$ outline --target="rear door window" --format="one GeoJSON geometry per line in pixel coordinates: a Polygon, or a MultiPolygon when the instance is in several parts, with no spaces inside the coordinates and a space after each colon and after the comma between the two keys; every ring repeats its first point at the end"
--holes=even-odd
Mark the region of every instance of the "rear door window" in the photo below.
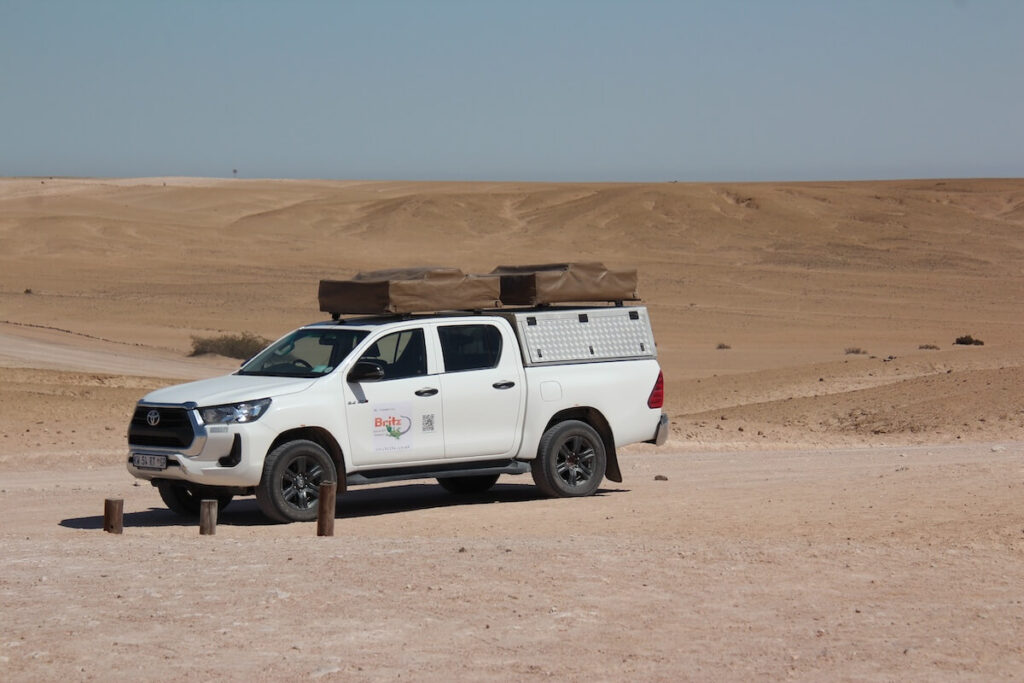
{"type": "Polygon", "coordinates": [[[492,368],[497,367],[502,352],[502,336],[498,328],[489,324],[468,324],[464,325],[445,325],[437,327],[446,372],[457,372],[492,368]]]}

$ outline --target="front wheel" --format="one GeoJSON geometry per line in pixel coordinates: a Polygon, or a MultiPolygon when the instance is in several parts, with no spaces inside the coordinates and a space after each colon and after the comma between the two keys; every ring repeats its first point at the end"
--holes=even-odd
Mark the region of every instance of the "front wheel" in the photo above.
{"type": "Polygon", "coordinates": [[[283,444],[270,453],[265,460],[263,475],[256,489],[256,499],[263,513],[272,520],[278,522],[312,521],[317,518],[320,484],[328,481],[337,482],[336,468],[328,453],[319,445],[311,441],[299,440],[283,444]]]}
{"type": "Polygon", "coordinates": [[[531,463],[532,476],[537,486],[547,495],[553,497],[576,497],[592,495],[597,489],[605,476],[607,457],[603,441],[597,432],[589,425],[581,421],[567,420],[554,425],[545,432],[540,441],[537,457],[531,463]]]}

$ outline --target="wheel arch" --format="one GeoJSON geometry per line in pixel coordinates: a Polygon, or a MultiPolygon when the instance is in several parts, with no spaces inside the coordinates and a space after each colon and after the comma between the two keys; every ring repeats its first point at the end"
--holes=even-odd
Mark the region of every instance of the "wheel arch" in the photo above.
{"type": "Polygon", "coordinates": [[[298,440],[307,440],[317,444],[326,450],[334,463],[339,478],[338,487],[340,493],[345,486],[346,472],[344,457],[341,447],[329,431],[321,427],[308,426],[288,430],[278,435],[267,450],[267,455],[285,443],[298,440]]]}
{"type": "Polygon", "coordinates": [[[596,430],[601,439],[605,448],[607,461],[606,466],[605,477],[611,481],[622,483],[622,477],[617,458],[613,432],[607,420],[599,410],[591,407],[574,407],[557,412],[549,420],[544,429],[545,432],[556,424],[568,420],[576,420],[587,424],[596,430]]]}

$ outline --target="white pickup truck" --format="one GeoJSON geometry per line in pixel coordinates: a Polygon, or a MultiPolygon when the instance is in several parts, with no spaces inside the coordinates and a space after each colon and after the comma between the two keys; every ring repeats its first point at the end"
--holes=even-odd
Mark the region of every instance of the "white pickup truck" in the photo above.
{"type": "Polygon", "coordinates": [[[320,483],[335,480],[339,487],[429,477],[452,493],[484,493],[501,475],[530,473],[545,495],[565,497],[594,494],[604,477],[621,482],[616,449],[637,442],[663,444],[669,424],[663,412],[663,382],[646,307],[608,306],[349,318],[306,325],[282,337],[229,375],[156,390],[139,401],[130,424],[128,470],[133,476],[152,481],[170,510],[186,515],[197,515],[201,499],[215,498],[222,509],[234,496],[254,494],[264,515],[277,522],[308,521],[316,518],[320,483]]]}

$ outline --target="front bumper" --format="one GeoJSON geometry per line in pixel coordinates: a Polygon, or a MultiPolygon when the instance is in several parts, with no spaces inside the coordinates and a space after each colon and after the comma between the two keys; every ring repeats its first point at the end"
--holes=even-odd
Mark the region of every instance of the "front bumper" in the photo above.
{"type": "Polygon", "coordinates": [[[262,462],[254,463],[249,454],[256,452],[263,452],[265,436],[256,423],[241,425],[203,425],[193,406],[180,406],[187,410],[194,434],[193,442],[183,447],[167,447],[129,443],[129,453],[126,464],[128,472],[138,478],[147,480],[166,479],[186,481],[207,486],[236,487],[248,488],[258,484],[262,474],[262,462]],[[135,455],[160,456],[166,459],[166,467],[160,468],[135,466],[135,455]]]}

